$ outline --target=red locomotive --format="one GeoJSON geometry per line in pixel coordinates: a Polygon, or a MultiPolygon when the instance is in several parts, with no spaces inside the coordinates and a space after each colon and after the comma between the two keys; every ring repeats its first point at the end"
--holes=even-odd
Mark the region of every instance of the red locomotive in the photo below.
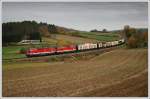
{"type": "Polygon", "coordinates": [[[41,56],[54,54],[58,53],[57,54],[61,53],[70,52],[76,51],[76,46],[74,45],[69,45],[71,46],[66,46],[55,48],[32,48],[27,51],[26,54],[27,57],[37,56],[41,56]]]}
{"type": "Polygon", "coordinates": [[[32,56],[36,56],[47,55],[54,54],[56,52],[56,48],[33,48],[29,49],[26,53],[26,56],[31,57],[32,56]]]}
{"type": "Polygon", "coordinates": [[[57,49],[57,53],[58,53],[71,52],[76,50],[76,46],[74,45],[71,45],[69,46],[58,47],[57,49]]]}

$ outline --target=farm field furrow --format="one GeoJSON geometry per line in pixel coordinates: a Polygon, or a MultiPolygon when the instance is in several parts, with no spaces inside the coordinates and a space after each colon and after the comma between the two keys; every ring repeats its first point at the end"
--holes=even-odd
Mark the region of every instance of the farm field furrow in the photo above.
{"type": "Polygon", "coordinates": [[[3,96],[147,96],[148,92],[148,82],[147,74],[148,62],[147,57],[148,59],[147,53],[148,55],[147,49],[118,49],[113,51],[105,53],[91,59],[82,61],[77,61],[73,63],[63,62],[54,62],[50,63],[46,62],[32,63],[16,63],[2,65],[6,68],[3,69],[3,96]],[[12,67],[15,66],[15,68],[12,67]]]}

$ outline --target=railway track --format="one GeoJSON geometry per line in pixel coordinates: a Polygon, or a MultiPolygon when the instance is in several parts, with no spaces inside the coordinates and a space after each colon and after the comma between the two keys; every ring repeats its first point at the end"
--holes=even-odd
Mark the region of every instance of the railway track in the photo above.
{"type": "Polygon", "coordinates": [[[118,47],[121,45],[107,48],[99,49],[95,49],[83,51],[74,52],[66,53],[58,54],[54,55],[44,56],[31,57],[27,58],[29,57],[18,58],[8,59],[3,59],[3,61],[11,62],[15,62],[14,61],[16,62],[21,61],[40,61],[38,60],[44,61],[45,59],[45,61],[51,58],[60,58],[65,57],[80,56],[84,56],[92,54],[94,55],[98,55],[102,53],[110,51],[118,48],[118,47]]]}

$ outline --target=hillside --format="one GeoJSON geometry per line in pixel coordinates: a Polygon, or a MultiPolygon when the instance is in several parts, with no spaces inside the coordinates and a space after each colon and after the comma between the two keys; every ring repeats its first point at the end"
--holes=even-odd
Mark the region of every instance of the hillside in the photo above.
{"type": "Polygon", "coordinates": [[[58,33],[64,34],[67,33],[78,32],[78,30],[68,28],[60,26],[56,26],[58,33]]]}
{"type": "Polygon", "coordinates": [[[6,45],[13,43],[15,43],[19,42],[24,39],[28,39],[35,40],[39,39],[40,40],[43,38],[41,37],[46,37],[51,39],[52,38],[53,40],[53,35],[58,35],[56,34],[64,35],[81,38],[82,39],[89,38],[86,40],[91,39],[102,41],[110,41],[118,39],[120,34],[114,33],[115,34],[109,33],[100,33],[88,32],[80,31],[72,29],[66,28],[67,27],[56,26],[53,24],[42,23],[38,23],[35,21],[24,21],[22,22],[13,22],[3,23],[2,26],[2,33],[3,35],[2,40],[3,46],[6,45]]]}
{"type": "Polygon", "coordinates": [[[43,38],[44,41],[49,43],[53,43],[51,42],[56,43],[60,41],[64,42],[68,42],[69,45],[69,43],[72,44],[77,44],[91,42],[98,42],[98,40],[92,39],[84,38],[73,36],[68,35],[56,34],[55,37],[55,39],[47,38],[43,38]]]}
{"type": "Polygon", "coordinates": [[[106,97],[113,96],[132,96],[136,97],[141,96],[148,96],[148,49],[118,49],[113,51],[102,54],[94,58],[88,60],[84,60],[69,62],[50,62],[52,63],[45,62],[23,62],[21,67],[19,62],[15,63],[7,63],[3,64],[3,91],[3,96],[108,96],[106,97]]]}

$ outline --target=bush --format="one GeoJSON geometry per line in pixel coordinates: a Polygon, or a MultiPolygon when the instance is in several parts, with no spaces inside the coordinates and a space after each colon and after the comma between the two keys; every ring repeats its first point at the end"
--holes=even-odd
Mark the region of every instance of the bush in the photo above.
{"type": "Polygon", "coordinates": [[[137,39],[133,36],[132,36],[128,39],[127,44],[127,46],[130,48],[137,48],[137,43],[138,45],[137,39]]]}
{"type": "Polygon", "coordinates": [[[144,32],[137,30],[139,29],[132,28],[128,26],[126,26],[124,27],[123,36],[126,42],[127,47],[130,48],[138,48],[147,47],[148,45],[148,32],[144,32]]]}
{"type": "Polygon", "coordinates": [[[20,54],[25,54],[27,50],[26,48],[21,48],[20,50],[20,54]]]}

